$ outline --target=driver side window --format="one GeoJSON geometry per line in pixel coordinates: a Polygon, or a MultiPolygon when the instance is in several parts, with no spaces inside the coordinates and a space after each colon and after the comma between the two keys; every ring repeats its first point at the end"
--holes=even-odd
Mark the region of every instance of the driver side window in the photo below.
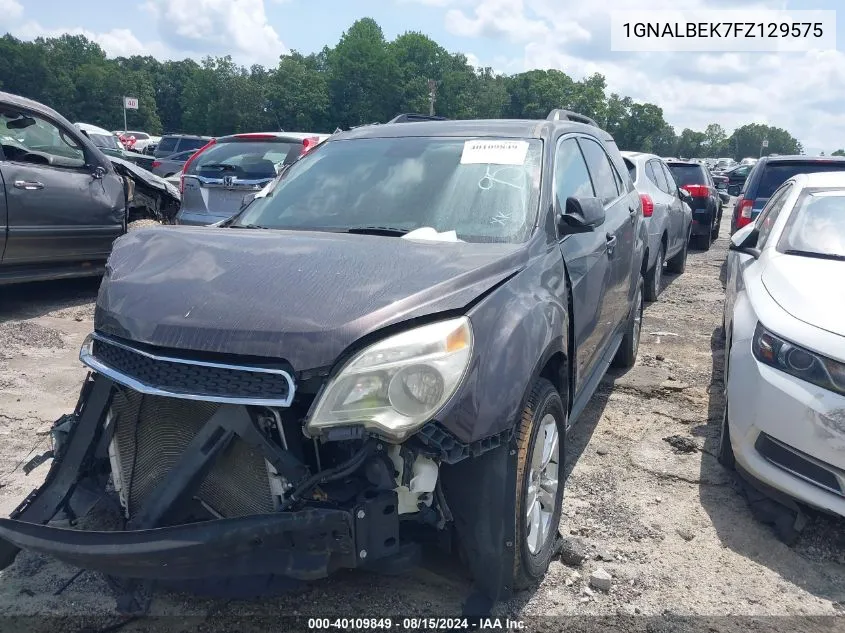
{"type": "Polygon", "coordinates": [[[594,197],[595,194],[586,163],[578,144],[574,138],[568,138],[559,142],[555,158],[554,179],[554,190],[561,205],[565,205],[568,197],[594,197]]]}
{"type": "Polygon", "coordinates": [[[67,132],[40,116],[18,111],[7,110],[0,113],[0,145],[7,160],[18,162],[48,165],[61,168],[81,168],[86,163],[84,150],[67,132]]]}

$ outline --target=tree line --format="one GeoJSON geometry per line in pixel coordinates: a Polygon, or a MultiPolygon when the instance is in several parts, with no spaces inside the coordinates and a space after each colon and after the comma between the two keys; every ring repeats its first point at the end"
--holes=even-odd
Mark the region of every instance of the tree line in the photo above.
{"type": "Polygon", "coordinates": [[[545,118],[551,109],[563,107],[591,117],[611,133],[621,149],[651,152],[664,156],[741,158],[766,153],[802,153],[801,144],[785,129],[754,123],[741,126],[731,134],[715,122],[702,131],[683,129],[679,135],[667,122],[660,107],[608,92],[605,79],[600,73],[576,81],[560,70],[533,70],[508,76],[470,65],[465,54],[452,54],[422,33],[408,32],[388,42],[376,21],[366,17],[355,22],[334,46],[306,56],[295,51],[281,57],[276,68],[238,66],[230,57],[160,61],[150,56],[108,58],[100,45],[76,34],[24,42],[8,34],[0,38],[0,90],[26,96],[51,106],[71,120],[118,130],[123,124],[122,96],[138,97],[140,109],[128,111],[128,126],[155,134],[179,132],[218,136],[237,132],[276,130],[327,132],[373,122],[384,122],[403,112],[429,113],[430,82],[434,82],[434,112],[448,118],[545,118]],[[768,149],[761,150],[763,140],[768,140],[768,149]]]}

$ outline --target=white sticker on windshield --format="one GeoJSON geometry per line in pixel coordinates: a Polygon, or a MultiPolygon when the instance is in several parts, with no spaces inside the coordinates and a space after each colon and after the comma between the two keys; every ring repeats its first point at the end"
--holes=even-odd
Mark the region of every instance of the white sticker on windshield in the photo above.
{"type": "Polygon", "coordinates": [[[465,142],[460,163],[467,164],[524,165],[529,147],[528,141],[514,140],[470,140],[465,142]]]}

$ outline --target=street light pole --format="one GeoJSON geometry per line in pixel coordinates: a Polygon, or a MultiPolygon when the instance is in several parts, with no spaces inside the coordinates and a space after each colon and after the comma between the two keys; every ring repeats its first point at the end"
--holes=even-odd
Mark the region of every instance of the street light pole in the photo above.
{"type": "Polygon", "coordinates": [[[430,79],[428,80],[429,96],[429,115],[434,117],[435,111],[435,106],[436,96],[437,84],[436,80],[430,79]]]}

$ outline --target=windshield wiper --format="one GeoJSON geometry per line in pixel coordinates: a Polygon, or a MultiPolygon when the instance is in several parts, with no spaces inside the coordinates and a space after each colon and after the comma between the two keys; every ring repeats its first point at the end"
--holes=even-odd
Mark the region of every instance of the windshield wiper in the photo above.
{"type": "Polygon", "coordinates": [[[790,249],[785,251],[785,254],[810,257],[837,261],[845,261],[845,255],[822,253],[797,249],[790,249]]]}
{"type": "Polygon", "coordinates": [[[360,227],[352,227],[344,230],[344,232],[354,234],[382,235],[387,236],[396,236],[400,237],[410,232],[409,229],[381,226],[364,226],[360,227]]]}
{"type": "Polygon", "coordinates": [[[271,227],[255,224],[232,224],[226,228],[233,228],[254,229],[258,229],[271,230],[271,227]]]}

